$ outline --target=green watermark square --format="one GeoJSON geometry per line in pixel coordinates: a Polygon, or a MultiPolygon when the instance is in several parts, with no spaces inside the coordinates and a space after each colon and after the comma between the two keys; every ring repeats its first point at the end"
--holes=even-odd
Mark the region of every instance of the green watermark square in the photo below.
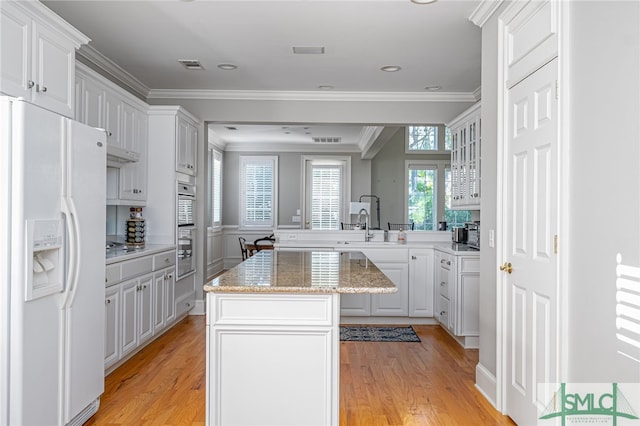
{"type": "Polygon", "coordinates": [[[539,426],[564,425],[612,425],[617,426],[640,425],[640,383],[562,383],[554,387],[555,391],[545,407],[539,414],[538,421],[539,426]]]}

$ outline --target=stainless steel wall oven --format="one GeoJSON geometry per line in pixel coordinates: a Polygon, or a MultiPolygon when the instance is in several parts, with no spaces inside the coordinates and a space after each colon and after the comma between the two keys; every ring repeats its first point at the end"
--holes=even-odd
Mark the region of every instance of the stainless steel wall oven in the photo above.
{"type": "Polygon", "coordinates": [[[196,198],[195,189],[193,185],[186,183],[178,182],[177,229],[177,279],[179,280],[195,272],[195,251],[194,253],[196,235],[195,220],[196,198]]]}

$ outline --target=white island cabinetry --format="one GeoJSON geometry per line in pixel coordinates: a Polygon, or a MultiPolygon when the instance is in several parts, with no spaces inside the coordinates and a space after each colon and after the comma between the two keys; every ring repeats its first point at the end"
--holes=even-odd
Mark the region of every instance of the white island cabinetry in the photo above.
{"type": "Polygon", "coordinates": [[[375,265],[360,253],[328,251],[281,251],[263,250],[210,282],[204,288],[207,293],[207,344],[206,423],[212,425],[339,425],[339,337],[339,306],[342,295],[354,293],[394,293],[396,287],[375,265]]]}

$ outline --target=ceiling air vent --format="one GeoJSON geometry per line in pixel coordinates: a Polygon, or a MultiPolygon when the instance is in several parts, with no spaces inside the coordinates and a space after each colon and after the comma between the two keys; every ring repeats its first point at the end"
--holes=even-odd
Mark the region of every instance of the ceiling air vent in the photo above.
{"type": "Polygon", "coordinates": [[[324,54],[325,50],[324,46],[293,46],[292,49],[294,54],[324,54]]]}
{"type": "Polygon", "coordinates": [[[340,137],[312,137],[313,141],[317,143],[340,143],[342,138],[340,137]]]}
{"type": "Polygon", "coordinates": [[[182,59],[177,61],[182,64],[187,70],[202,70],[204,69],[200,63],[199,60],[194,60],[182,59]]]}

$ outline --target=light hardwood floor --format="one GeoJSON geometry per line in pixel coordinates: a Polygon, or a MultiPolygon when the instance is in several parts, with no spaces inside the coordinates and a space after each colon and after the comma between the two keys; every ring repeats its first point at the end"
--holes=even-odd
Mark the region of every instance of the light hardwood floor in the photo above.
{"type": "MultiPolygon", "coordinates": [[[[478,350],[464,350],[445,332],[438,326],[414,326],[422,342],[416,343],[341,342],[340,401],[340,426],[474,425],[513,425],[510,419],[495,411],[474,387],[474,372],[478,359],[478,350]]],[[[205,425],[205,325],[203,316],[192,316],[186,318],[107,377],[100,410],[86,425],[205,425]]]]}

